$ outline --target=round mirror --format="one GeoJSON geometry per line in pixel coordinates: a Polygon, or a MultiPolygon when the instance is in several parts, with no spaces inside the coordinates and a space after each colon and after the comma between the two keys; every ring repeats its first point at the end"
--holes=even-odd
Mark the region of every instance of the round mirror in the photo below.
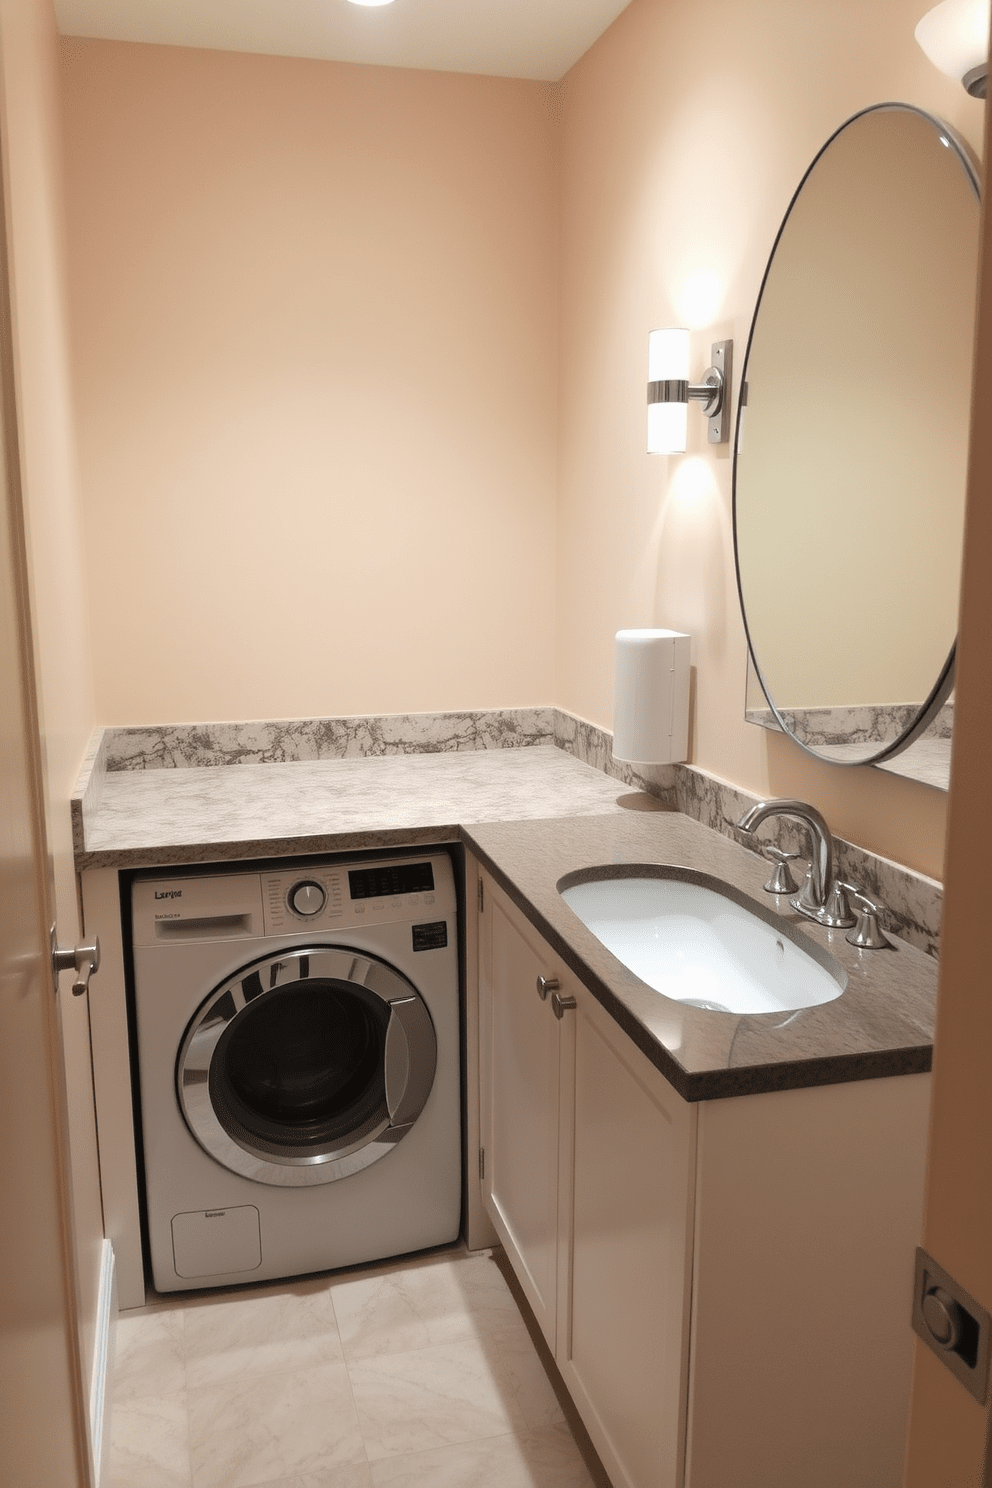
{"type": "Polygon", "coordinates": [[[734,531],[738,584],[751,658],[764,697],[748,699],[748,719],[787,731],[806,751],[835,763],[872,763],[894,755],[923,733],[949,736],[965,496],[979,228],[979,183],[965,150],[946,125],[909,105],[885,104],[858,113],[831,136],[801,181],[775,241],[756,306],[743,372],[734,464],[734,531]]]}

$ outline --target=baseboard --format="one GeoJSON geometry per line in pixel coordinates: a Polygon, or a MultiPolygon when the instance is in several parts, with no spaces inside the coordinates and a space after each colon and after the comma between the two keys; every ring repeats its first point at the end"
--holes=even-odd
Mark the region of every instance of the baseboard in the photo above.
{"type": "Polygon", "coordinates": [[[103,1245],[97,1311],[94,1357],[89,1406],[91,1447],[93,1462],[93,1482],[96,1488],[100,1487],[108,1436],[115,1332],[118,1310],[115,1261],[113,1247],[109,1240],[104,1240],[103,1245]]]}

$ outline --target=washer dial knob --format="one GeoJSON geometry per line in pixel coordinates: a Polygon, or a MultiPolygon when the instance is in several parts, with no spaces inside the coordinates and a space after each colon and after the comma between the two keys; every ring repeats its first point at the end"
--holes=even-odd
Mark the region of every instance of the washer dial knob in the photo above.
{"type": "Polygon", "coordinates": [[[293,886],[289,894],[289,903],[292,910],[301,916],[310,917],[319,914],[326,904],[326,892],[320,884],[312,880],[301,882],[293,886]]]}

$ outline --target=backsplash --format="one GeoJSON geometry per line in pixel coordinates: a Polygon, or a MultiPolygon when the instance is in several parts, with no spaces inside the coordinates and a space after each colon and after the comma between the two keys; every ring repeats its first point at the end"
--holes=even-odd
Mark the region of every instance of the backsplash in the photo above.
{"type": "MultiPolygon", "coordinates": [[[[612,759],[612,733],[560,709],[542,707],[429,714],[381,715],[302,720],[112,728],[98,732],[84,764],[73,803],[74,827],[81,844],[84,818],[95,808],[107,772],[355,758],[390,755],[516,748],[552,744],[589,765],[748,847],[735,823],[758,798],[690,764],[635,768],[612,759]]],[[[836,838],[839,872],[886,906],[883,921],[908,942],[932,955],[938,954],[943,886],[937,881],[836,838]]],[[[804,849],[804,834],[798,825],[779,818],[766,824],[767,837],[790,851],[804,849]]]]}
{"type": "MultiPolygon", "coordinates": [[[[688,763],[657,767],[658,776],[665,772],[666,787],[659,789],[648,775],[636,776],[629,766],[615,764],[610,755],[611,733],[558,712],[555,743],[577,757],[619,778],[629,780],[667,800],[671,791],[675,809],[752,850],[751,844],[735,824],[759,798],[688,763]]],[[[943,894],[943,884],[837,837],[835,841],[838,872],[884,906],[883,923],[911,944],[931,955],[938,954],[943,894]]],[[[763,840],[772,841],[787,851],[803,851],[808,839],[799,824],[778,817],[762,825],[763,840]]]]}
{"type": "MultiPolygon", "coordinates": [[[[920,704],[839,706],[780,709],[781,716],[792,732],[812,747],[873,743],[884,744],[891,742],[911,726],[919,714],[920,704]]],[[[954,704],[953,700],[945,702],[920,738],[949,739],[953,736],[954,704]]],[[[767,706],[746,709],[745,720],[773,730],[781,728],[776,715],[767,706]]]]}
{"type": "Polygon", "coordinates": [[[133,727],[107,730],[106,767],[107,771],[219,766],[369,757],[398,754],[505,748],[555,743],[555,709],[548,708],[427,714],[379,715],[302,720],[133,727]]]}

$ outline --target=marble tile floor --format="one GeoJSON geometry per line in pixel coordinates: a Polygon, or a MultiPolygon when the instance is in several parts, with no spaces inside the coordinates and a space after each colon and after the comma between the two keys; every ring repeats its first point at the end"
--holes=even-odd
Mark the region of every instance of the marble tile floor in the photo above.
{"type": "Polygon", "coordinates": [[[508,1286],[490,1253],[449,1252],[247,1289],[159,1298],[143,1310],[122,1314],[118,1326],[111,1435],[102,1488],[596,1488],[606,1482],[596,1461],[586,1464],[508,1286]]]}

